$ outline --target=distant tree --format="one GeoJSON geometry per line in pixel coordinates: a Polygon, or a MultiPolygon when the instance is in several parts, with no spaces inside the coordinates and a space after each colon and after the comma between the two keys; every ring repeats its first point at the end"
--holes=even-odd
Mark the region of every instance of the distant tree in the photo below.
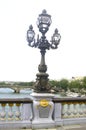
{"type": "Polygon", "coordinates": [[[3,80],[1,83],[0,81],[0,85],[5,85],[5,82],[3,80]]]}
{"type": "Polygon", "coordinates": [[[29,86],[33,86],[35,82],[33,81],[32,81],[28,83],[29,86]]]}
{"type": "Polygon", "coordinates": [[[72,80],[69,84],[69,89],[74,92],[80,92],[80,90],[82,87],[81,80],[72,80]]]}
{"type": "Polygon", "coordinates": [[[63,89],[63,90],[67,91],[69,85],[69,81],[66,79],[61,79],[59,82],[59,88],[63,89]]]}
{"type": "Polygon", "coordinates": [[[63,79],[59,81],[55,80],[51,80],[50,83],[51,84],[53,89],[58,92],[63,90],[66,91],[67,91],[69,82],[68,81],[67,79],[63,79]]]}
{"type": "Polygon", "coordinates": [[[82,86],[85,90],[86,88],[86,78],[85,76],[82,80],[82,86]]]}
{"type": "Polygon", "coordinates": [[[22,86],[33,86],[34,82],[32,81],[28,82],[16,82],[15,85],[22,86]]]}
{"type": "Polygon", "coordinates": [[[57,86],[58,85],[58,81],[56,80],[51,80],[49,81],[52,87],[57,86]]]}
{"type": "Polygon", "coordinates": [[[55,80],[50,80],[49,82],[52,88],[55,92],[58,92],[59,90],[59,81],[55,80]]]}

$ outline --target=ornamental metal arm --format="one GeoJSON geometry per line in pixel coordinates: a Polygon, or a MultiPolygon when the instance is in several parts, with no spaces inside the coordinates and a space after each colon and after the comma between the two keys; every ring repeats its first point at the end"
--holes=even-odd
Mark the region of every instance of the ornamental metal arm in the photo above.
{"type": "Polygon", "coordinates": [[[46,38],[46,36],[42,34],[41,38],[40,39],[38,34],[37,39],[36,41],[35,38],[35,33],[33,29],[33,26],[31,25],[30,24],[29,29],[27,32],[27,37],[28,45],[31,47],[40,48],[38,49],[43,49],[44,47],[45,51],[47,48],[49,51],[50,48],[55,49],[59,48],[58,47],[58,45],[60,42],[61,37],[59,33],[58,34],[58,29],[55,29],[53,36],[51,38],[50,44],[46,38]]]}

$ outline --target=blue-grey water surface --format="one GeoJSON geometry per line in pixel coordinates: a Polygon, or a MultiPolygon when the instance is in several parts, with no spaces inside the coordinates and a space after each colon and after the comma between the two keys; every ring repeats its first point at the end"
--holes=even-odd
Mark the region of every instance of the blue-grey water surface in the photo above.
{"type": "MultiPolygon", "coordinates": [[[[20,93],[14,93],[14,90],[13,90],[9,88],[0,88],[0,99],[3,98],[30,98],[31,97],[32,99],[32,96],[29,95],[34,91],[32,90],[27,89],[25,90],[21,90],[20,93]]],[[[62,97],[59,93],[57,94],[55,94],[56,99],[58,97],[62,97]]]]}
{"type": "Polygon", "coordinates": [[[31,93],[33,92],[30,90],[21,90],[20,93],[14,93],[14,90],[7,88],[0,88],[0,98],[29,98],[31,93]]]}

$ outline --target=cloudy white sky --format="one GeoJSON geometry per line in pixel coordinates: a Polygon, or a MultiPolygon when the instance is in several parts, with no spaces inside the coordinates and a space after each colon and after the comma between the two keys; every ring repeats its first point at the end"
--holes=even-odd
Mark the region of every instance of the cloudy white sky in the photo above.
{"type": "Polygon", "coordinates": [[[55,79],[68,78],[79,76],[86,76],[86,0],[0,0],[0,81],[31,81],[36,79],[36,74],[38,71],[38,66],[40,62],[40,53],[39,49],[31,48],[26,44],[28,44],[26,40],[26,33],[30,24],[32,24],[34,28],[36,34],[39,34],[38,29],[36,25],[37,18],[40,13],[41,13],[43,9],[46,9],[48,14],[51,14],[52,18],[52,24],[47,34],[47,39],[49,40],[53,33],[55,28],[57,27],[61,36],[61,41],[59,46],[58,49],[54,50],[47,51],[46,56],[46,64],[48,65],[48,69],[47,73],[49,74],[49,78],[51,79],[55,79]]]}

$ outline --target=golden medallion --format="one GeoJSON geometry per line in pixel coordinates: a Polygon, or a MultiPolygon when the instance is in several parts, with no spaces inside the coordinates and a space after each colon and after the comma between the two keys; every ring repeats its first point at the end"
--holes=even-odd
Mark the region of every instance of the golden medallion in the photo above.
{"type": "Polygon", "coordinates": [[[49,101],[45,99],[41,99],[43,100],[40,100],[40,106],[45,107],[47,107],[49,105],[49,101]]]}

